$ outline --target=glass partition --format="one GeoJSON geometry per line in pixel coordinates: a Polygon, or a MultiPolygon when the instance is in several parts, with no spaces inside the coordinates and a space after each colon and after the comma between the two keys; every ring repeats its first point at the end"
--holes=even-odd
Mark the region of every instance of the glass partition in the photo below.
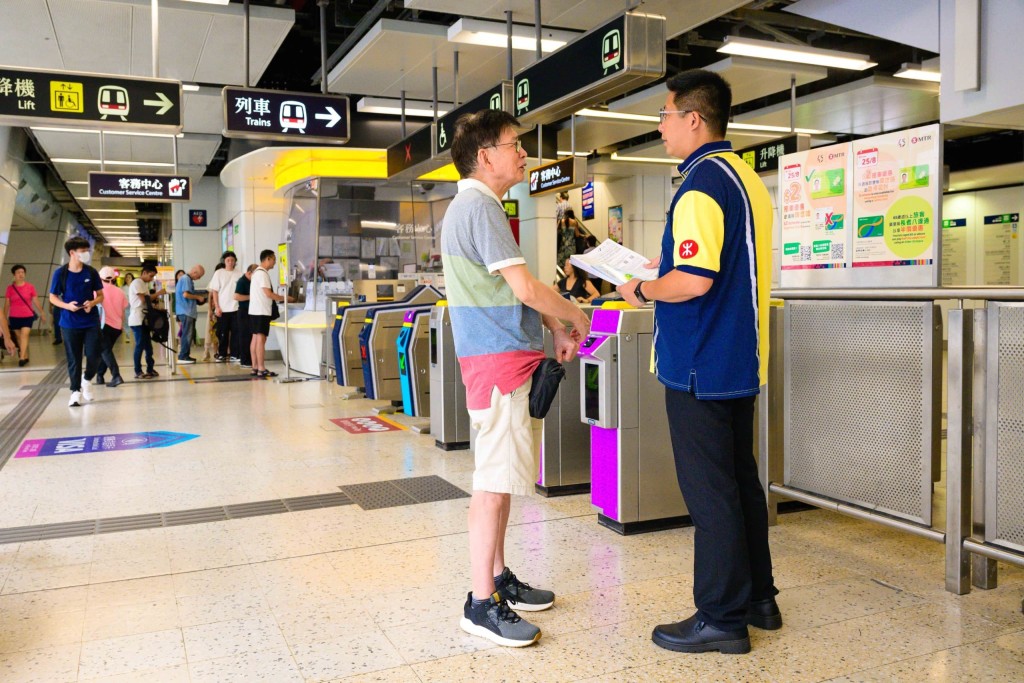
{"type": "Polygon", "coordinates": [[[366,279],[389,280],[419,272],[440,272],[440,231],[443,215],[455,192],[455,185],[429,194],[416,183],[403,186],[355,184],[338,179],[321,178],[305,182],[289,190],[290,204],[287,223],[286,238],[290,243],[291,272],[293,280],[291,294],[303,303],[306,310],[324,310],[326,294],[351,294],[353,281],[366,279]]]}

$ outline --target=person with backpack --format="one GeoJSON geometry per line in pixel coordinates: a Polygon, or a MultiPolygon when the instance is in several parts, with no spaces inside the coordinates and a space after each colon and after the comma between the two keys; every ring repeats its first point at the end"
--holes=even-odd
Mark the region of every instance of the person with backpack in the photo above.
{"type": "Polygon", "coordinates": [[[180,327],[180,344],[177,361],[179,365],[193,364],[197,361],[190,355],[198,313],[197,308],[199,304],[205,303],[205,298],[196,293],[194,282],[202,278],[205,274],[205,268],[201,265],[197,264],[187,273],[177,280],[175,292],[175,311],[180,327]]]}
{"type": "Polygon", "coordinates": [[[83,402],[92,401],[91,384],[97,369],[101,348],[99,312],[96,308],[103,300],[102,282],[97,271],[89,265],[92,255],[90,243],[82,237],[72,237],[65,242],[64,247],[69,259],[68,263],[55,270],[51,283],[49,299],[52,304],[61,309],[60,323],[67,359],[71,393],[68,407],[80,407],[83,402]],[[83,351],[85,358],[84,379],[82,369],[83,351]]]}
{"type": "Polygon", "coordinates": [[[140,277],[133,280],[129,288],[129,304],[130,308],[129,325],[133,335],[135,344],[134,355],[135,379],[150,379],[157,376],[154,366],[152,340],[149,329],[146,323],[146,310],[150,302],[156,300],[167,292],[162,288],[154,293],[150,293],[149,286],[156,276],[157,270],[153,264],[147,263],[142,266],[140,277]],[[141,362],[144,353],[146,357],[147,370],[143,374],[141,362]]]}

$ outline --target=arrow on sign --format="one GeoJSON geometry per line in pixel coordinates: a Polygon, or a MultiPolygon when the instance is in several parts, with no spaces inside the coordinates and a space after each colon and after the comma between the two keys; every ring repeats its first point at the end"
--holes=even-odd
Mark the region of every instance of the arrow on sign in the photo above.
{"type": "Polygon", "coordinates": [[[159,108],[156,112],[157,115],[161,115],[165,113],[173,106],[173,102],[162,92],[156,92],[157,99],[153,100],[143,100],[144,105],[159,108]]]}
{"type": "Polygon", "coordinates": [[[328,113],[316,113],[314,118],[328,121],[326,127],[330,128],[337,124],[342,118],[333,107],[327,106],[326,108],[328,113]]]}

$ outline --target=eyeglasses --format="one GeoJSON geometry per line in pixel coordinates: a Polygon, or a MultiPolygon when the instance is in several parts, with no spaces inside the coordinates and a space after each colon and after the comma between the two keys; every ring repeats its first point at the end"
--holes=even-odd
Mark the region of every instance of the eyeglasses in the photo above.
{"type": "Polygon", "coordinates": [[[523,148],[522,142],[518,139],[512,142],[496,143],[487,147],[496,147],[513,145],[516,153],[519,153],[523,148]]]}
{"type": "Polygon", "coordinates": [[[659,114],[660,122],[664,122],[669,114],[675,114],[684,115],[692,112],[697,114],[702,120],[706,120],[701,113],[695,110],[668,110],[664,108],[659,109],[659,114]]]}

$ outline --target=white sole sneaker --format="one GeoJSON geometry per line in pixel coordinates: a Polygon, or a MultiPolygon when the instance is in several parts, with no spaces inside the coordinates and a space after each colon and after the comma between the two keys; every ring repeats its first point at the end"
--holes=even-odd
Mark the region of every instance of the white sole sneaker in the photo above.
{"type": "Polygon", "coordinates": [[[507,647],[526,647],[535,643],[539,640],[542,632],[538,631],[535,637],[531,640],[514,640],[505,638],[484,627],[475,624],[468,618],[462,617],[460,621],[460,627],[466,632],[470,634],[485,638],[499,645],[507,647]]]}
{"type": "Polygon", "coordinates": [[[72,392],[68,405],[70,407],[81,407],[81,396],[80,392],[72,392]]]}
{"type": "Polygon", "coordinates": [[[508,602],[516,612],[537,612],[546,610],[550,608],[554,605],[554,601],[543,604],[531,604],[523,602],[516,602],[509,600],[508,602]]]}

